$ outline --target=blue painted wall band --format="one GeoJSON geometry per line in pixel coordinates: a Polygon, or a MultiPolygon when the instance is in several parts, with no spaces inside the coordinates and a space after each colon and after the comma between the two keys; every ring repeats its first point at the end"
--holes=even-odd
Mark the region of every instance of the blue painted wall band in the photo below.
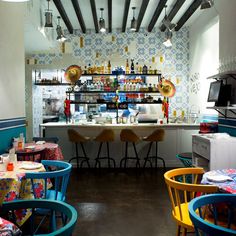
{"type": "Polygon", "coordinates": [[[0,130],[3,130],[11,128],[20,127],[25,126],[26,124],[26,118],[24,117],[20,117],[22,118],[18,118],[6,119],[0,120],[0,130]]]}

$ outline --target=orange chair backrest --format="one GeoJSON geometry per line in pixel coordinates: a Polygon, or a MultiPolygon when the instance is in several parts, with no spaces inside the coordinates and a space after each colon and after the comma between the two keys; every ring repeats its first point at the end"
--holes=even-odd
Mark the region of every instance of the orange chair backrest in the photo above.
{"type": "Polygon", "coordinates": [[[159,142],[164,140],[165,132],[165,130],[163,129],[157,129],[145,139],[147,140],[145,141],[155,142],[159,142]]]}
{"type": "Polygon", "coordinates": [[[132,142],[134,143],[139,141],[141,139],[130,129],[123,129],[120,134],[120,140],[123,142],[132,142]]]}
{"type": "Polygon", "coordinates": [[[93,140],[100,142],[113,142],[115,138],[115,135],[113,130],[111,129],[105,129],[93,140]]]}

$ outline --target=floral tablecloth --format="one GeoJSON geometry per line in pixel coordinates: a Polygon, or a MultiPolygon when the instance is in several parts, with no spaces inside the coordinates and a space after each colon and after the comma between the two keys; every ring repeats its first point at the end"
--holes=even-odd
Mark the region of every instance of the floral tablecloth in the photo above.
{"type": "MultiPolygon", "coordinates": [[[[30,199],[34,198],[32,192],[32,187],[31,182],[30,180],[25,178],[25,173],[28,172],[41,172],[45,171],[43,165],[39,168],[30,170],[22,169],[22,165],[26,163],[31,165],[32,167],[34,164],[34,162],[17,162],[17,164],[14,168],[14,171],[8,171],[0,172],[0,204],[5,201],[11,201],[19,199],[30,199]]],[[[32,212],[24,210],[20,210],[15,212],[15,213],[17,217],[17,225],[21,225],[28,219],[32,212]]],[[[44,184],[42,180],[35,180],[34,184],[35,184],[37,190],[38,196],[36,197],[43,197],[44,191],[44,184]]]]}
{"type": "MultiPolygon", "coordinates": [[[[26,152],[30,154],[31,150],[36,151],[40,150],[44,150],[44,152],[43,159],[48,160],[63,160],[64,158],[60,147],[58,144],[46,142],[47,143],[42,144],[30,143],[26,143],[25,145],[25,149],[21,151],[24,152],[26,152]]],[[[26,160],[30,160],[30,155],[29,158],[26,157],[26,160]]],[[[37,161],[37,155],[35,158],[35,161],[37,161]]],[[[40,158],[39,156],[38,159],[40,158]]]]}
{"type": "Polygon", "coordinates": [[[205,173],[202,178],[201,183],[204,184],[210,184],[218,186],[220,191],[236,194],[236,169],[223,169],[221,170],[213,170],[205,173]],[[230,178],[227,180],[222,180],[224,179],[223,177],[221,181],[220,179],[213,181],[211,180],[214,179],[214,176],[223,176],[230,178]]]}

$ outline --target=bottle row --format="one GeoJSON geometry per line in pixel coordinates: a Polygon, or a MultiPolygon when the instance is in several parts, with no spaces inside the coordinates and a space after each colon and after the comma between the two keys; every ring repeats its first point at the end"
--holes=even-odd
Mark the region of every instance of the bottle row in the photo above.
{"type": "MultiPolygon", "coordinates": [[[[157,92],[159,91],[158,86],[158,84],[154,84],[150,83],[148,84],[143,82],[139,83],[129,82],[121,83],[119,84],[115,82],[111,83],[112,82],[105,82],[97,81],[99,82],[85,83],[80,86],[76,85],[73,90],[78,92],[81,91],[106,91],[104,92],[111,91],[117,91],[115,90],[122,91],[128,91],[147,92],[157,92]]],[[[67,90],[70,91],[70,88],[67,90]]]]}
{"type": "Polygon", "coordinates": [[[156,74],[161,73],[161,71],[151,66],[148,67],[147,65],[139,65],[139,63],[137,61],[135,64],[133,59],[132,58],[130,63],[128,58],[126,61],[125,67],[121,66],[112,67],[110,60],[109,59],[108,63],[105,62],[100,65],[94,65],[88,64],[88,66],[84,66],[83,70],[83,74],[110,74],[114,71],[122,71],[126,73],[124,74],[156,74]]]}

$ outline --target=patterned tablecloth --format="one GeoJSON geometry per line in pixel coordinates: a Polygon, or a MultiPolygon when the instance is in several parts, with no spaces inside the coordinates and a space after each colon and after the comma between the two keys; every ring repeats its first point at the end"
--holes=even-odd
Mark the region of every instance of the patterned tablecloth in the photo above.
{"type": "MultiPolygon", "coordinates": [[[[64,159],[60,146],[58,144],[46,142],[47,143],[42,144],[30,143],[26,143],[25,146],[25,150],[30,153],[31,150],[35,150],[35,151],[44,149],[44,158],[42,159],[49,160],[62,160],[64,159]]],[[[37,161],[37,158],[36,159],[37,161]]]]}
{"type": "Polygon", "coordinates": [[[201,181],[202,184],[210,184],[218,186],[220,191],[236,194],[236,169],[224,169],[220,170],[213,170],[205,173],[201,181]],[[229,177],[229,180],[224,180],[223,176],[228,177],[229,177]],[[217,179],[218,176],[222,177],[222,180],[218,179],[220,178],[217,179]],[[214,182],[213,180],[216,175],[216,180],[214,182]]]}
{"type": "MultiPolygon", "coordinates": [[[[34,169],[23,169],[22,167],[26,164],[28,167],[29,163],[31,167],[35,165],[39,165],[39,163],[29,162],[17,162],[17,165],[15,166],[13,171],[8,171],[0,172],[0,204],[5,201],[12,201],[18,199],[30,199],[34,198],[32,192],[32,187],[31,182],[30,180],[25,178],[25,173],[28,172],[41,172],[45,171],[45,169],[42,164],[40,168],[34,169]]],[[[24,210],[19,210],[21,211],[16,211],[17,221],[18,224],[21,225],[28,219],[32,212],[24,210]]],[[[35,184],[39,198],[43,197],[44,191],[44,184],[42,180],[35,180],[34,184],[35,184]]],[[[52,185],[48,186],[51,187],[52,185]]]]}

